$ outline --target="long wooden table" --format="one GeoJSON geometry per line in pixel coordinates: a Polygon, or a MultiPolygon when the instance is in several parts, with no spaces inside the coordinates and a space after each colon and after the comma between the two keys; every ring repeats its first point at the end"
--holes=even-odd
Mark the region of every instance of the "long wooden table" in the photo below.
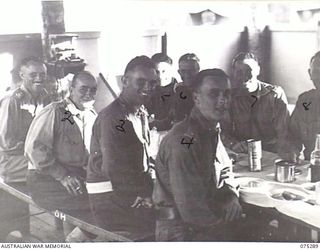
{"type": "Polygon", "coordinates": [[[99,227],[95,225],[93,221],[88,221],[71,214],[67,214],[62,211],[57,210],[55,211],[49,211],[45,209],[34,203],[29,195],[27,190],[18,188],[15,184],[6,184],[0,177],[0,189],[5,191],[19,199],[29,204],[38,208],[44,212],[51,214],[62,221],[67,222],[92,233],[96,235],[100,236],[101,240],[108,241],[130,242],[135,241],[154,241],[154,232],[146,232],[148,233],[121,231],[122,232],[109,231],[99,227]]]}
{"type": "MultiPolygon", "coordinates": [[[[278,239],[281,241],[318,241],[318,233],[320,230],[320,224],[318,221],[306,220],[301,214],[301,209],[299,212],[298,210],[301,206],[306,208],[306,211],[318,211],[320,215],[320,205],[313,205],[308,203],[302,204],[302,200],[297,203],[294,201],[278,201],[273,202],[272,198],[268,195],[266,193],[264,197],[261,192],[261,200],[259,194],[257,195],[258,199],[256,201],[254,189],[248,191],[247,193],[245,189],[241,189],[240,196],[246,212],[251,213],[249,212],[256,211],[255,215],[259,214],[259,216],[270,216],[279,221],[279,229],[283,229],[282,235],[278,235],[278,239]],[[269,198],[271,202],[267,202],[269,198]],[[294,211],[297,207],[297,212],[294,211]],[[289,208],[290,212],[286,210],[289,208]],[[250,192],[253,190],[252,194],[250,192]]],[[[263,152],[262,167],[262,171],[256,172],[249,172],[248,157],[247,155],[239,155],[233,169],[236,178],[240,178],[239,181],[245,179],[240,177],[249,177],[261,179],[271,185],[287,187],[291,188],[292,187],[299,189],[305,190],[301,184],[309,183],[308,182],[307,178],[309,162],[304,162],[296,166],[296,169],[300,170],[301,174],[297,175],[294,182],[286,184],[281,184],[275,180],[275,171],[274,160],[279,159],[278,155],[268,152],[263,152]]],[[[312,195],[313,192],[307,191],[312,195]]]]}

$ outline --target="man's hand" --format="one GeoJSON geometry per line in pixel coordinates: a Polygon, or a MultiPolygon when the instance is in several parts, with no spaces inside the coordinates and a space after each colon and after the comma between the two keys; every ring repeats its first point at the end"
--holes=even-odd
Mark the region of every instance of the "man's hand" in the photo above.
{"type": "Polygon", "coordinates": [[[80,180],[77,179],[77,177],[69,176],[65,176],[60,182],[67,190],[69,194],[76,196],[80,194],[83,194],[82,186],[80,180]]]}
{"type": "Polygon", "coordinates": [[[142,207],[147,208],[152,208],[154,206],[151,198],[149,197],[143,198],[138,196],[134,202],[131,206],[133,208],[138,208],[142,206],[142,207]]]}
{"type": "Polygon", "coordinates": [[[243,142],[238,142],[233,145],[232,144],[231,150],[232,150],[237,153],[248,153],[248,146],[246,141],[241,141],[243,142]]]}
{"type": "Polygon", "coordinates": [[[151,123],[153,123],[155,120],[155,116],[156,115],[152,114],[148,117],[148,122],[151,123]]]}
{"type": "Polygon", "coordinates": [[[224,204],[223,209],[225,213],[225,217],[224,220],[226,222],[230,222],[240,218],[242,213],[242,209],[237,196],[234,195],[224,204]]]}
{"type": "Polygon", "coordinates": [[[279,155],[281,159],[299,164],[301,163],[301,161],[299,157],[299,153],[291,152],[287,153],[279,152],[278,155],[279,155]]]}

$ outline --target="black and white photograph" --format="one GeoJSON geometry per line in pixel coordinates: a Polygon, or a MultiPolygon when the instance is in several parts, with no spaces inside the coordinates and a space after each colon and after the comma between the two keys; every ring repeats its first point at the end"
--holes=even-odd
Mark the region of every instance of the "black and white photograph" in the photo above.
{"type": "Polygon", "coordinates": [[[97,247],[101,249],[119,246],[120,242],[130,243],[130,248],[199,247],[222,249],[229,247],[240,249],[275,247],[318,248],[320,240],[320,1],[295,1],[131,0],[1,0],[0,53],[0,248],[37,248],[44,249],[97,247]]]}

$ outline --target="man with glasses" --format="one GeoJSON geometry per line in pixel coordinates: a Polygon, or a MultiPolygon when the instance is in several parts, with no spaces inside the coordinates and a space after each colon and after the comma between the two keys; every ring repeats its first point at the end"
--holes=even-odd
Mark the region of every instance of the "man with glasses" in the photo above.
{"type": "MultiPolygon", "coordinates": [[[[25,153],[29,161],[27,181],[31,196],[34,201],[42,207],[52,211],[58,210],[70,214],[86,219],[90,218],[90,209],[88,197],[84,182],[86,177],[86,168],[89,156],[92,127],[97,115],[93,107],[94,99],[97,89],[97,85],[95,77],[89,72],[85,71],[81,71],[75,75],[72,81],[70,89],[70,97],[59,102],[55,102],[43,109],[34,120],[31,125],[26,139],[25,148],[25,153]]],[[[83,231],[77,229],[70,234],[70,225],[65,224],[64,227],[67,242],[73,242],[90,240],[90,235],[83,231]]]]}
{"type": "Polygon", "coordinates": [[[99,113],[98,117],[94,125],[89,163],[87,173],[87,188],[93,214],[98,225],[104,229],[117,231],[152,232],[154,229],[154,219],[151,208],[152,180],[148,172],[149,168],[148,146],[150,145],[150,139],[148,127],[148,119],[147,114],[143,106],[148,102],[151,94],[151,90],[159,83],[156,69],[154,64],[151,59],[145,56],[138,56],[131,60],[128,64],[122,77],[123,89],[119,97],[99,113]]]}

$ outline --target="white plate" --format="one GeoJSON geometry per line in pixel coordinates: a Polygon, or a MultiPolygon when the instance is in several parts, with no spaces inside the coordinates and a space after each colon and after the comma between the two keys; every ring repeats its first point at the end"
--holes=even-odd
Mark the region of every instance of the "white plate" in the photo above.
{"type": "Polygon", "coordinates": [[[253,189],[262,188],[265,184],[266,183],[265,180],[259,178],[247,177],[241,177],[236,179],[237,180],[239,184],[241,189],[253,189]]]}

